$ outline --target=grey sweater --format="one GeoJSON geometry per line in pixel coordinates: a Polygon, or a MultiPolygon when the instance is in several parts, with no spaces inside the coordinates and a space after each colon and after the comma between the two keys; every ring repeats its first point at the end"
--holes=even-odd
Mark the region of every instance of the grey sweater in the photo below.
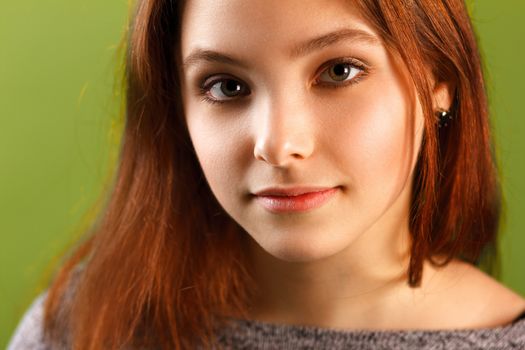
{"type": "MultiPolygon", "coordinates": [[[[341,349],[419,349],[423,350],[484,349],[525,349],[525,313],[508,325],[488,329],[425,331],[416,330],[394,331],[336,330],[309,326],[281,325],[248,320],[234,320],[231,326],[223,329],[218,333],[219,344],[225,349],[314,349],[319,350],[328,349],[332,350],[341,349]]],[[[35,300],[22,319],[8,346],[8,350],[49,350],[52,348],[43,340],[42,327],[43,305],[46,295],[44,292],[35,300]]]]}

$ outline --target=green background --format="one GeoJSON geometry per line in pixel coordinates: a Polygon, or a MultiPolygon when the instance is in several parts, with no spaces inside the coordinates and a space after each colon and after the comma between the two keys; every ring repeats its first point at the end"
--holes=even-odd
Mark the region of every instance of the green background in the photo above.
{"type": "MultiPolygon", "coordinates": [[[[98,197],[118,145],[118,135],[110,134],[111,124],[117,122],[119,98],[113,90],[118,45],[125,29],[128,13],[128,1],[89,0],[5,1],[0,2],[0,348],[4,348],[21,316],[35,296],[46,287],[52,264],[57,262],[55,257],[77,238],[91,218],[86,212],[98,197]]],[[[525,2],[508,0],[500,1],[484,0],[469,3],[486,62],[493,120],[508,210],[501,241],[503,283],[525,296],[525,253],[525,223],[523,219],[525,190],[525,170],[523,154],[525,150],[525,120],[522,107],[525,77],[525,28],[522,15],[525,11],[525,2]]]]}

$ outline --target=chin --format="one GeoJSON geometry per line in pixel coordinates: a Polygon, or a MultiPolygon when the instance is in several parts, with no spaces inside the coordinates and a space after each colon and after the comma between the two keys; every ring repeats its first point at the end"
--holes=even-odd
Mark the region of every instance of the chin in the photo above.
{"type": "Polygon", "coordinates": [[[310,240],[302,238],[300,239],[289,239],[283,240],[281,239],[277,242],[264,242],[258,246],[266,252],[277,259],[288,262],[292,262],[303,263],[317,261],[331,256],[341,251],[344,246],[342,242],[327,242],[326,237],[321,241],[317,240],[310,240]]]}

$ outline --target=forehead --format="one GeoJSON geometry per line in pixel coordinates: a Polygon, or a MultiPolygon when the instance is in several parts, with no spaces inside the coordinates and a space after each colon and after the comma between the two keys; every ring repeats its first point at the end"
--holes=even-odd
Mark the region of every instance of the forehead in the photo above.
{"type": "Polygon", "coordinates": [[[274,48],[279,52],[286,53],[296,44],[308,38],[347,28],[361,30],[375,35],[372,29],[365,21],[357,9],[353,1],[342,0],[192,0],[187,0],[184,9],[182,19],[181,50],[183,55],[197,48],[215,48],[225,50],[242,50],[248,52],[262,47],[274,48]]]}

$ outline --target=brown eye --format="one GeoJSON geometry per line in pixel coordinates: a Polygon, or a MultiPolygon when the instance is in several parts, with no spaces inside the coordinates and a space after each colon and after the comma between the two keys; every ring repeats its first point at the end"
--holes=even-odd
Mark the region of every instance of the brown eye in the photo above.
{"type": "Polygon", "coordinates": [[[212,84],[209,89],[209,93],[213,99],[219,100],[230,99],[246,93],[246,89],[243,84],[235,80],[231,79],[221,79],[212,84]]]}
{"type": "Polygon", "coordinates": [[[354,78],[364,70],[351,64],[343,62],[338,62],[340,63],[333,64],[320,75],[320,80],[324,82],[340,82],[350,80],[354,78]]]}

